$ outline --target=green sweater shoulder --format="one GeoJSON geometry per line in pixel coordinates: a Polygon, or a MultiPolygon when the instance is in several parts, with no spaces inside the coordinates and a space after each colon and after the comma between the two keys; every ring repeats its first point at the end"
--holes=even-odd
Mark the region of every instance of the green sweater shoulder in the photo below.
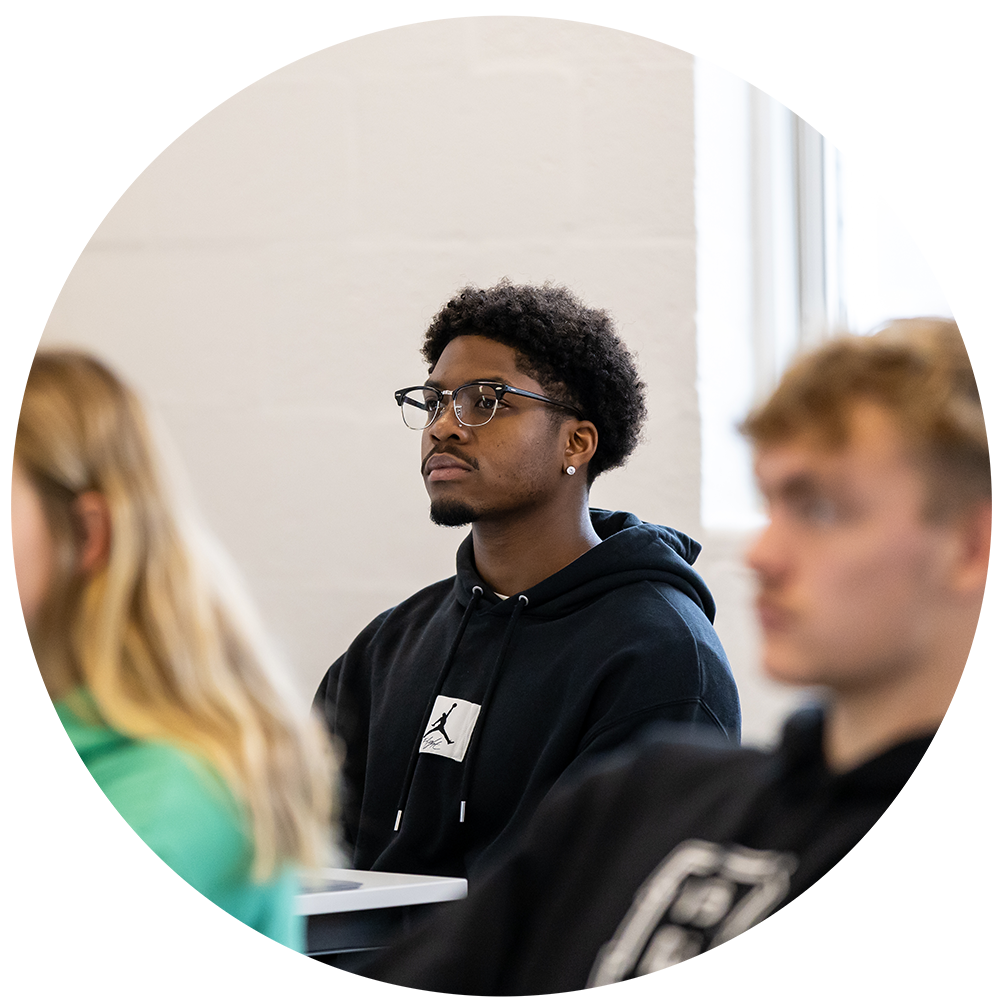
{"type": "Polygon", "coordinates": [[[11,730],[11,976],[41,965],[71,965],[84,970],[110,992],[123,996],[297,996],[296,972],[302,952],[302,927],[292,912],[296,881],[291,873],[261,884],[251,878],[252,847],[241,811],[227,786],[210,766],[168,743],[132,739],[102,724],[85,692],[79,691],[13,723],[11,730]]]}

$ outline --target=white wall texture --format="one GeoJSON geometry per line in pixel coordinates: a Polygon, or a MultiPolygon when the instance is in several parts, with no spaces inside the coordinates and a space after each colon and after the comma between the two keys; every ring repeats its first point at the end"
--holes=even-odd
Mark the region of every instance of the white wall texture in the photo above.
{"type": "Polygon", "coordinates": [[[583,24],[528,18],[473,18],[414,25],[357,39],[305,58],[239,93],[189,129],[151,164],[108,214],[68,278],[42,338],[43,345],[83,344],[110,361],[140,390],[179,450],[201,510],[241,568],[265,621],[284,650],[301,691],[311,693],[328,665],[374,615],[428,583],[450,574],[462,531],[431,526],[418,469],[418,435],[403,428],[391,391],[425,377],[417,348],[431,316],[461,284],[553,280],[613,314],[650,387],[646,438],[627,467],[598,479],[591,501],[672,525],[707,543],[700,567],[719,598],[718,626],[743,692],[747,737],[767,739],[785,702],[758,679],[748,577],[738,564],[743,537],[704,536],[700,524],[700,433],[696,386],[693,68],[691,56],[647,39],[583,24]]]}

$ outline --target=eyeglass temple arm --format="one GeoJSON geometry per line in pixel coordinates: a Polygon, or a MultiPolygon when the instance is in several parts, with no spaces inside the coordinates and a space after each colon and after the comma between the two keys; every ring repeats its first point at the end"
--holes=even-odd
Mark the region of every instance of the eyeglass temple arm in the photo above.
{"type": "Polygon", "coordinates": [[[502,400],[502,396],[507,393],[518,395],[552,404],[568,410],[576,414],[581,419],[583,419],[583,415],[579,409],[574,406],[562,402],[543,395],[537,394],[526,390],[504,385],[494,387],[499,399],[502,400]]]}

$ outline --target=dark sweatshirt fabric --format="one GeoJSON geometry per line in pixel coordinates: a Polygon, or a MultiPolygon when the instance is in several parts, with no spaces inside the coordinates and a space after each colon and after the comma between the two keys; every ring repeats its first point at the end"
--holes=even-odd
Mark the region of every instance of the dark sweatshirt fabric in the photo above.
{"type": "Polygon", "coordinates": [[[559,784],[544,801],[510,857],[471,886],[468,900],[449,905],[398,945],[378,954],[360,974],[411,988],[472,995],[531,995],[575,990],[620,981],[673,965],[734,937],[804,891],[828,871],[865,835],[903,787],[929,745],[931,734],[900,744],[844,775],[828,772],[822,754],[822,714],[808,709],[790,718],[777,752],[700,747],[659,740],[608,760],[579,781],[559,784]]]}
{"type": "Polygon", "coordinates": [[[343,783],[344,831],[356,868],[463,876],[499,852],[559,777],[581,760],[621,745],[641,728],[656,720],[704,726],[738,743],[740,718],[737,690],[723,650],[711,623],[716,608],[707,587],[691,566],[701,546],[677,531],[643,522],[629,513],[593,510],[592,520],[602,542],[570,565],[530,589],[501,601],[476,573],[471,535],[459,546],[456,577],[433,584],[374,620],[327,673],[315,697],[331,732],[344,746],[343,783]]]}

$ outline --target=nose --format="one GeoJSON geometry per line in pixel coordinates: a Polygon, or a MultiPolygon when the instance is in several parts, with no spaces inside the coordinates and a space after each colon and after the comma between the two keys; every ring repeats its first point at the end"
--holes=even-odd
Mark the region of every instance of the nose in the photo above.
{"type": "Polygon", "coordinates": [[[776,580],[784,573],[785,563],[779,528],[772,519],[756,537],[745,552],[744,561],[762,583],[776,580]]]}
{"type": "Polygon", "coordinates": [[[455,413],[453,396],[449,394],[442,399],[441,407],[432,423],[427,430],[432,438],[439,441],[451,437],[462,439],[468,436],[469,429],[459,422],[455,413]]]}

